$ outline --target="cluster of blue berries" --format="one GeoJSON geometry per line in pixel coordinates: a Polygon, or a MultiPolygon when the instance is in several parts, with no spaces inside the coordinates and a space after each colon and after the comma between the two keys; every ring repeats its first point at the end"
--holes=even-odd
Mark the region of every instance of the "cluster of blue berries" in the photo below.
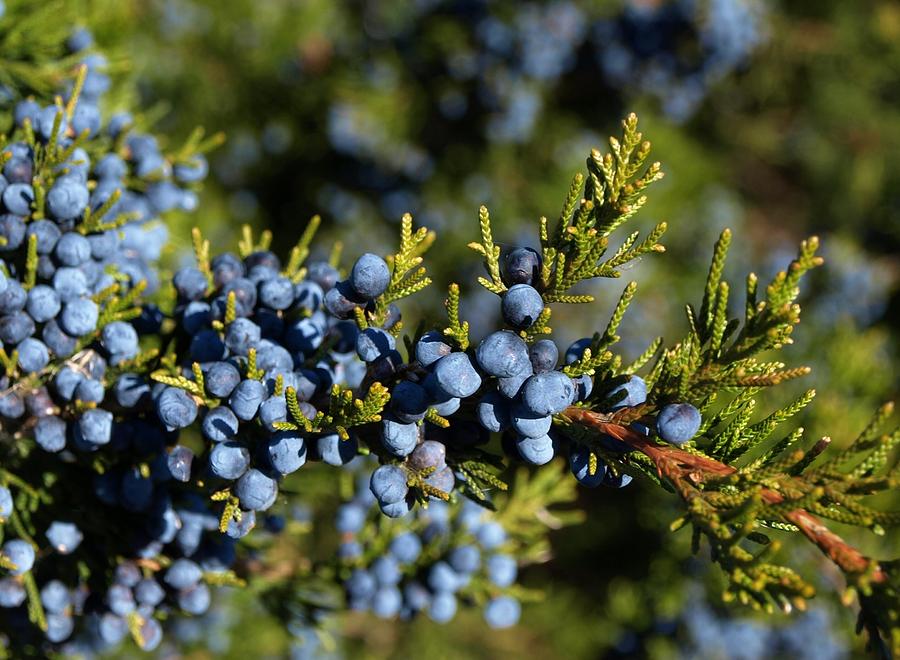
{"type": "MultiPolygon", "coordinates": [[[[181,478],[183,452],[166,450],[176,439],[143,407],[151,398],[140,377],[127,371],[141,351],[141,336],[158,333],[164,316],[153,304],[138,308],[141,293],[151,293],[160,286],[155,264],[168,235],[164,224],[152,222],[172,209],[191,210],[197,206],[195,188],[206,175],[206,162],[201,154],[174,161],[164,156],[155,137],[134,130],[131,116],[119,113],[104,121],[100,106],[110,85],[104,57],[91,51],[92,35],[79,29],[67,44],[82,67],[79,78],[56,103],[44,106],[29,98],[14,106],[15,139],[3,148],[0,182],[0,339],[3,345],[6,373],[0,380],[0,416],[5,430],[34,439],[33,461],[41,473],[55,466],[68,471],[69,486],[57,482],[54,497],[71,502],[70,515],[63,519],[34,518],[33,537],[8,539],[0,552],[10,571],[0,582],[0,604],[6,617],[20,622],[16,644],[71,652],[112,650],[128,633],[147,651],[159,645],[163,633],[157,612],[180,610],[197,614],[209,605],[209,589],[200,579],[205,572],[226,570],[233,560],[233,548],[218,540],[201,545],[201,535],[218,527],[217,516],[169,488],[181,478]],[[45,625],[29,626],[26,600],[30,579],[39,590],[45,625]],[[123,531],[115,549],[93,531],[92,517],[100,515],[123,531]],[[155,562],[164,546],[174,546],[166,555],[177,558],[167,570],[155,562]],[[83,559],[94,569],[88,582],[76,568],[83,559]],[[193,568],[188,579],[176,579],[183,561],[193,568]]],[[[16,482],[0,487],[0,523],[12,516],[16,482]]]]}
{"type": "Polygon", "coordinates": [[[677,0],[663,3],[628,2],[622,13],[615,19],[597,22],[593,30],[597,61],[609,83],[623,89],[633,89],[659,98],[665,114],[678,121],[690,119],[706,95],[709,87],[746,63],[751,55],[765,40],[763,6],[754,0],[713,0],[700,6],[691,0],[677,0]]]}
{"type": "Polygon", "coordinates": [[[391,539],[379,538],[376,545],[368,543],[366,525],[373,507],[373,497],[363,479],[355,498],[339,507],[334,524],[341,537],[339,560],[346,577],[344,584],[349,608],[358,611],[370,611],[380,618],[410,618],[422,612],[435,622],[446,623],[454,618],[461,603],[484,602],[483,617],[492,628],[506,628],[518,623],[521,611],[520,603],[512,593],[518,570],[516,559],[505,551],[514,545],[501,524],[484,508],[468,500],[457,506],[451,506],[442,501],[433,501],[392,528],[391,539]]]}
{"type": "MultiPolygon", "coordinates": [[[[257,512],[269,509],[277,497],[279,480],[303,467],[309,457],[340,467],[357,455],[357,438],[341,439],[337,433],[310,434],[278,427],[289,422],[289,394],[306,420],[315,422],[320,411],[327,410],[334,385],[358,388],[367,372],[367,362],[377,362],[377,352],[393,346],[394,338],[382,329],[368,329],[360,334],[355,320],[348,320],[356,306],[364,307],[384,292],[389,276],[387,264],[379,257],[366,253],[355,264],[348,279],[340,281],[338,271],[326,262],[310,262],[305,278],[295,281],[282,271],[280,259],[269,251],[256,251],[242,259],[229,252],[213,258],[209,275],[192,266],[178,271],[173,278],[179,301],[175,311],[186,344],[184,373],[192,377],[194,363],[202,375],[204,390],[199,397],[178,386],[144,384],[161,423],[168,429],[184,429],[199,419],[200,429],[209,446],[198,466],[190,467],[194,457],[183,447],[184,482],[191,480],[191,469],[218,487],[231,487],[242,511],[229,524],[228,533],[238,538],[252,530],[257,512]]],[[[400,314],[393,308],[393,324],[400,314]]]]}

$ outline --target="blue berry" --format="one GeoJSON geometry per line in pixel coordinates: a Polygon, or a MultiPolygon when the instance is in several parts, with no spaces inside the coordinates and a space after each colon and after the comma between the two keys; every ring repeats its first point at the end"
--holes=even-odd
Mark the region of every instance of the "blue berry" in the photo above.
{"type": "Polygon", "coordinates": [[[72,176],[65,176],[57,180],[47,193],[46,202],[47,208],[51,216],[57,220],[68,220],[80,217],[90,202],[90,194],[87,187],[83,182],[72,176]]]}
{"type": "Polygon", "coordinates": [[[75,267],[79,266],[87,261],[91,258],[91,251],[90,244],[87,238],[77,232],[67,232],[60,237],[55,246],[54,251],[54,255],[58,263],[63,266],[75,267]]]}
{"type": "Polygon", "coordinates": [[[402,564],[411,564],[416,561],[420,554],[422,549],[422,544],[418,536],[411,532],[404,532],[393,539],[389,547],[391,554],[402,564]]]}
{"type": "Polygon", "coordinates": [[[379,556],[372,564],[371,569],[372,574],[380,585],[396,585],[402,577],[399,565],[396,559],[391,554],[379,556]]]}
{"type": "Polygon", "coordinates": [[[583,374],[572,379],[575,389],[575,401],[585,401],[590,395],[593,389],[593,381],[589,374],[583,374]]]}
{"type": "Polygon", "coordinates": [[[481,557],[479,549],[473,545],[463,545],[455,548],[449,553],[448,560],[451,566],[457,573],[466,574],[474,573],[479,568],[481,561],[481,557]]]}
{"type": "Polygon", "coordinates": [[[0,247],[0,252],[12,252],[19,249],[22,245],[26,234],[26,225],[19,216],[11,214],[0,215],[0,235],[5,241],[0,247]]]}
{"type": "Polygon", "coordinates": [[[303,436],[295,431],[280,431],[269,441],[268,450],[269,459],[272,466],[276,471],[283,475],[292,474],[306,463],[306,446],[303,436]]]}
{"type": "Polygon", "coordinates": [[[549,339],[543,339],[534,343],[529,350],[529,356],[534,373],[538,374],[554,370],[559,358],[559,352],[555,343],[549,339]]]}
{"type": "Polygon", "coordinates": [[[27,595],[23,584],[19,581],[11,577],[0,579],[0,607],[5,608],[16,608],[23,604],[27,595]]]}
{"type": "Polygon", "coordinates": [[[228,525],[226,531],[227,536],[234,539],[242,538],[246,536],[252,531],[256,524],[256,515],[255,511],[241,511],[241,519],[238,521],[233,518],[228,521],[228,525]]]}
{"type": "Polygon", "coordinates": [[[530,367],[521,374],[507,378],[497,378],[497,391],[504,397],[508,399],[513,399],[517,397],[523,385],[532,375],[532,371],[530,367]]]}
{"type": "Polygon", "coordinates": [[[373,472],[370,482],[370,489],[380,504],[393,504],[402,501],[408,493],[407,478],[405,470],[401,466],[391,465],[382,465],[373,472]]]}
{"type": "Polygon", "coordinates": [[[274,310],[284,310],[290,308],[294,301],[294,285],[287,277],[275,277],[259,285],[259,300],[262,305],[274,310]]]}
{"type": "Polygon", "coordinates": [[[373,300],[382,294],[387,288],[390,281],[390,271],[388,265],[381,257],[371,253],[365,253],[354,264],[351,271],[349,282],[356,294],[365,300],[373,300]]]}
{"type": "Polygon", "coordinates": [[[484,618],[490,628],[497,629],[503,629],[511,627],[518,623],[521,615],[521,606],[518,600],[509,596],[500,596],[489,601],[484,610],[484,618]]]}
{"type": "Polygon", "coordinates": [[[546,435],[549,431],[552,425],[552,415],[542,415],[534,412],[527,406],[520,403],[515,403],[512,408],[510,415],[511,426],[521,435],[527,438],[540,438],[546,435]]]}
{"type": "MultiPolygon", "coordinates": [[[[67,267],[57,268],[52,279],[52,285],[63,303],[68,303],[73,301],[77,301],[88,292],[88,285],[87,278],[84,272],[76,268],[67,267]]],[[[66,331],[72,334],[68,329],[66,331]]]]}
{"type": "Polygon", "coordinates": [[[3,175],[8,183],[31,183],[33,175],[33,161],[31,157],[13,156],[3,167],[3,175]]]}
{"type": "Polygon", "coordinates": [[[119,616],[126,616],[133,612],[136,606],[131,589],[125,585],[117,584],[113,584],[107,591],[106,597],[107,605],[112,612],[119,616]]]}
{"type": "Polygon", "coordinates": [[[261,330],[258,325],[246,318],[238,318],[228,326],[225,335],[225,345],[235,355],[247,356],[251,348],[258,348],[261,338],[261,330]]]}
{"type": "Polygon", "coordinates": [[[92,333],[96,328],[99,317],[99,309],[95,301],[85,298],[79,298],[66,303],[59,319],[62,329],[68,334],[75,337],[81,337],[92,333]]]}
{"type": "Polygon", "coordinates": [[[339,533],[356,533],[360,531],[365,523],[366,513],[365,509],[361,506],[355,503],[348,503],[340,506],[336,514],[335,527],[339,533]]]}
{"type": "Polygon", "coordinates": [[[440,331],[428,331],[417,341],[415,349],[416,360],[425,367],[429,366],[452,352],[451,346],[444,341],[445,337],[440,331]]]}
{"type": "Polygon", "coordinates": [[[199,565],[190,559],[180,558],[172,562],[164,574],[163,581],[172,588],[178,590],[182,590],[187,589],[195,585],[202,579],[203,573],[199,565]]]}
{"type": "Polygon", "coordinates": [[[365,362],[372,362],[392,351],[397,347],[393,336],[379,328],[370,327],[359,333],[356,344],[356,348],[359,358],[365,362]]]}
{"type": "Polygon", "coordinates": [[[497,548],[505,542],[507,538],[505,530],[498,522],[492,521],[487,521],[480,525],[476,531],[476,538],[483,549],[490,550],[497,548]]]}
{"type": "Polygon", "coordinates": [[[419,429],[416,423],[405,423],[387,416],[382,421],[382,443],[387,451],[396,456],[400,457],[404,457],[410,454],[417,444],[419,437],[419,429]]]}
{"type": "MultiPolygon", "coordinates": [[[[453,490],[455,483],[455,477],[453,471],[449,466],[445,466],[426,477],[425,482],[430,486],[445,493],[449,493],[453,490]]],[[[438,497],[432,494],[431,499],[435,499],[438,497]]]]}
{"type": "Polygon", "coordinates": [[[248,379],[240,382],[229,397],[228,402],[229,406],[238,418],[243,421],[248,421],[254,418],[267,393],[264,385],[256,380],[248,379]]]}
{"type": "Polygon", "coordinates": [[[527,344],[515,333],[508,331],[497,331],[487,336],[480,344],[476,352],[476,358],[480,367],[489,375],[504,378],[516,376],[530,370],[529,350],[527,344]]]}
{"type": "Polygon", "coordinates": [[[26,99],[17,103],[14,110],[14,120],[17,126],[23,126],[26,119],[28,119],[33,125],[37,114],[40,110],[40,105],[32,99],[26,99]]]}
{"type": "Polygon", "coordinates": [[[473,366],[469,358],[465,353],[457,352],[448,355],[442,358],[436,363],[434,372],[438,385],[449,395],[460,398],[467,398],[475,393],[481,385],[481,378],[473,366]]]}
{"type": "Polygon", "coordinates": [[[150,401],[151,397],[151,388],[149,384],[143,377],[136,374],[124,373],[117,380],[113,390],[113,394],[116,401],[119,405],[126,409],[142,407],[150,401]]]}
{"type": "Polygon", "coordinates": [[[9,569],[11,575],[18,576],[30,571],[34,564],[35,558],[35,551],[31,544],[25,541],[18,539],[6,541],[0,549],[0,554],[16,566],[9,569]]]}
{"type": "Polygon", "coordinates": [[[575,362],[581,358],[585,349],[589,348],[592,342],[592,338],[588,337],[574,341],[567,349],[565,355],[565,362],[567,365],[575,362]]]}
{"type": "Polygon", "coordinates": [[[244,474],[238,481],[233,492],[239,499],[242,507],[251,510],[258,511],[265,510],[271,507],[277,496],[278,490],[276,481],[254,468],[244,474]]]}
{"type": "Polygon", "coordinates": [[[699,430],[702,421],[700,413],[695,407],[687,403],[677,403],[663,406],[658,413],[656,422],[658,435],[667,442],[674,444],[684,444],[693,438],[699,430]]]}
{"type": "Polygon", "coordinates": [[[140,580],[134,588],[134,594],[136,599],[139,604],[155,607],[161,603],[165,597],[165,592],[162,586],[155,579],[149,578],[140,580]]]}
{"type": "Polygon", "coordinates": [[[198,154],[186,160],[175,164],[173,168],[173,175],[179,182],[186,183],[195,183],[203,180],[206,176],[208,172],[208,161],[202,154],[198,154]]]}
{"type": "Polygon", "coordinates": [[[96,106],[85,103],[79,103],[74,110],[72,117],[72,127],[76,135],[80,135],[86,131],[89,137],[95,135],[99,132],[101,121],[100,111],[96,106]]]}
{"type": "Polygon", "coordinates": [[[61,308],[61,302],[59,296],[54,289],[46,285],[38,284],[29,291],[26,306],[26,310],[35,322],[39,323],[43,323],[55,318],[61,308]]]}
{"type": "Polygon", "coordinates": [[[106,325],[101,332],[101,342],[109,354],[113,365],[135,358],[139,350],[137,332],[129,322],[116,321],[106,325]]]}
{"type": "Polygon", "coordinates": [[[0,314],[9,314],[24,309],[27,301],[27,293],[18,282],[7,278],[7,285],[0,295],[0,314]]]}
{"type": "Polygon", "coordinates": [[[186,483],[190,480],[191,468],[194,455],[192,450],[185,446],[177,445],[167,452],[166,463],[169,473],[175,480],[186,483]]]}
{"type": "Polygon", "coordinates": [[[227,348],[216,331],[209,329],[200,332],[193,336],[189,350],[190,356],[193,360],[201,363],[222,360],[227,355],[227,348]]]}
{"type": "Polygon", "coordinates": [[[321,307],[323,300],[325,294],[321,286],[313,281],[305,280],[296,284],[294,288],[294,298],[295,304],[298,308],[303,309],[311,313],[316,311],[321,307]]]}
{"type": "Polygon", "coordinates": [[[356,438],[352,437],[346,440],[342,440],[338,434],[334,433],[322,436],[317,439],[317,451],[323,462],[333,466],[338,467],[348,464],[357,454],[358,446],[358,442],[356,438]]]}
{"type": "Polygon", "coordinates": [[[223,294],[227,297],[230,293],[234,293],[239,316],[243,316],[255,308],[257,300],[257,287],[252,281],[246,278],[240,277],[228,282],[223,288],[223,294]]]}
{"type": "Polygon", "coordinates": [[[562,372],[556,371],[550,371],[534,375],[526,381],[521,391],[522,401],[527,408],[538,415],[548,415],[557,414],[563,411],[575,401],[575,389],[572,379],[562,372]]]}
{"type": "Polygon", "coordinates": [[[216,362],[209,366],[204,375],[205,385],[208,392],[211,396],[222,399],[228,397],[234,390],[241,381],[241,376],[239,371],[233,364],[226,362],[216,362]]]}
{"type": "Polygon", "coordinates": [[[0,416],[10,419],[17,419],[25,414],[25,405],[21,396],[14,392],[2,392],[0,395],[0,416]]]}
{"type": "Polygon", "coordinates": [[[96,408],[86,410],[78,421],[76,428],[78,438],[90,445],[103,445],[109,443],[112,437],[112,431],[113,415],[108,411],[96,408]]]}
{"type": "Polygon", "coordinates": [[[503,554],[490,555],[486,561],[486,569],[489,580],[495,585],[502,588],[510,587],[514,582],[517,576],[517,564],[515,559],[511,556],[503,554]]]}
{"type": "Polygon", "coordinates": [[[542,259],[536,251],[530,248],[522,247],[514,249],[505,255],[503,262],[503,272],[504,280],[509,286],[520,284],[532,285],[540,279],[542,259]]]}
{"type": "Polygon", "coordinates": [[[111,153],[104,156],[98,161],[94,167],[94,173],[100,181],[109,180],[118,184],[127,174],[128,169],[126,163],[117,155],[111,153]]]}
{"type": "Polygon", "coordinates": [[[11,516],[13,509],[13,500],[11,492],[6,486],[0,486],[0,521],[4,521],[11,516]]]}
{"type": "Polygon", "coordinates": [[[487,430],[493,432],[501,432],[508,428],[510,421],[510,406],[508,400],[496,391],[490,391],[483,396],[477,405],[476,410],[476,415],[479,423],[487,430]]]}
{"type": "Polygon", "coordinates": [[[435,594],[431,601],[428,611],[428,616],[437,623],[446,623],[454,618],[457,610],[457,599],[452,593],[444,592],[440,592],[435,594]]]}
{"type": "Polygon", "coordinates": [[[263,425],[269,432],[276,432],[275,422],[283,422],[287,420],[287,404],[284,398],[279,396],[271,396],[262,403],[258,411],[259,418],[263,425]]]}
{"type": "Polygon", "coordinates": [[[603,481],[607,473],[606,464],[598,458],[595,473],[591,476],[589,459],[591,453],[588,448],[581,446],[573,446],[570,454],[569,461],[571,471],[577,480],[583,485],[590,488],[594,488],[600,485],[603,481]]]}
{"type": "MultiPolygon", "coordinates": [[[[39,418],[35,427],[35,440],[40,447],[46,451],[55,453],[60,451],[65,447],[66,441],[66,431],[67,427],[66,422],[58,417],[52,415],[39,418]]],[[[0,518],[5,517],[0,510],[0,518]]]]}
{"type": "Polygon", "coordinates": [[[53,579],[49,581],[41,588],[40,593],[41,602],[44,608],[48,613],[59,614],[63,612],[71,603],[71,596],[67,587],[61,581],[53,579]]]}
{"type": "Polygon", "coordinates": [[[61,236],[61,232],[56,223],[44,219],[36,220],[28,224],[26,234],[29,237],[33,235],[37,237],[37,253],[40,255],[48,255],[53,252],[57,242],[61,236]]]}
{"type": "Polygon", "coordinates": [[[409,582],[403,587],[404,604],[413,612],[418,612],[428,608],[431,600],[431,596],[428,590],[420,582],[409,582]]]}
{"type": "Polygon", "coordinates": [[[632,407],[645,403],[647,398],[647,387],[645,381],[639,377],[631,375],[626,382],[612,389],[606,396],[609,399],[615,400],[612,410],[617,410],[626,407],[632,407]]]}
{"type": "Polygon", "coordinates": [[[74,630],[75,623],[73,617],[67,613],[55,613],[51,612],[46,615],[47,628],[45,632],[46,639],[52,643],[59,643],[64,641],[69,638],[74,630]]]}
{"type": "Polygon", "coordinates": [[[403,599],[400,591],[396,586],[380,587],[373,596],[372,603],[372,610],[375,615],[384,619],[392,618],[398,614],[401,608],[403,599]]]}
{"type": "Polygon", "coordinates": [[[69,401],[74,398],[76,389],[84,378],[82,374],[68,366],[63,366],[57,373],[54,378],[53,385],[55,390],[64,400],[69,401]]]}
{"type": "Polygon", "coordinates": [[[182,389],[174,387],[166,387],[157,400],[156,405],[159,418],[167,428],[172,429],[185,428],[193,423],[198,413],[198,406],[192,397],[182,389]]]}
{"type": "Polygon", "coordinates": [[[419,445],[411,454],[408,460],[409,467],[418,471],[422,471],[431,468],[438,470],[443,469],[446,465],[446,446],[440,442],[433,440],[426,440],[419,445]]]}
{"type": "Polygon", "coordinates": [[[539,292],[528,284],[515,284],[504,294],[501,305],[501,310],[504,320],[511,326],[517,329],[525,329],[533,325],[544,308],[543,301],[539,292]]]}
{"type": "Polygon", "coordinates": [[[2,193],[2,200],[5,207],[11,213],[20,216],[29,216],[31,213],[31,206],[34,202],[34,191],[31,185],[24,183],[12,183],[5,188],[2,193]]]}
{"type": "Polygon", "coordinates": [[[377,588],[377,584],[373,575],[367,571],[360,569],[355,569],[345,583],[348,593],[352,596],[359,599],[367,599],[373,596],[377,588]]]}
{"type": "Polygon", "coordinates": [[[181,591],[177,595],[177,601],[178,605],[183,611],[196,616],[205,613],[209,608],[211,601],[211,597],[208,586],[202,583],[198,584],[181,591]]]}
{"type": "Polygon", "coordinates": [[[30,373],[36,373],[44,369],[49,362],[50,358],[49,352],[46,345],[39,340],[32,338],[26,338],[17,346],[18,356],[18,363],[23,372],[30,373]]]}
{"type": "Polygon", "coordinates": [[[97,633],[102,641],[111,647],[120,644],[128,633],[128,626],[126,620],[110,612],[102,614],[97,624],[97,633]]]}
{"type": "Polygon", "coordinates": [[[429,406],[429,395],[423,387],[410,381],[402,381],[394,387],[390,402],[391,409],[401,422],[411,423],[423,420],[429,406]]]}
{"type": "Polygon", "coordinates": [[[88,403],[101,403],[105,396],[105,390],[102,382],[92,378],[84,378],[78,384],[75,390],[74,397],[76,400],[88,403]]]}
{"type": "Polygon", "coordinates": [[[173,283],[180,297],[185,300],[192,301],[198,300],[204,297],[208,284],[207,278],[199,269],[192,267],[186,267],[178,271],[173,278],[173,283]]]}
{"type": "Polygon", "coordinates": [[[360,305],[361,301],[357,299],[357,295],[347,282],[339,282],[335,287],[327,291],[323,300],[323,305],[329,314],[339,319],[349,319],[353,314],[355,309],[360,305]]]}
{"type": "Polygon", "coordinates": [[[460,577],[448,563],[444,561],[438,561],[432,565],[428,575],[428,585],[434,592],[443,593],[455,593],[460,587],[460,577]]]}
{"type": "Polygon", "coordinates": [[[24,312],[19,311],[0,317],[0,339],[5,344],[17,344],[33,334],[35,330],[35,325],[33,320],[24,312]]]}
{"type": "Polygon", "coordinates": [[[246,447],[236,442],[220,442],[215,445],[209,455],[209,464],[211,472],[216,476],[220,478],[233,481],[242,476],[250,466],[250,452],[246,447]]]}
{"type": "Polygon", "coordinates": [[[554,453],[552,441],[548,435],[537,438],[531,438],[525,437],[518,440],[516,444],[521,457],[526,461],[534,465],[543,465],[552,460],[554,453]]]}

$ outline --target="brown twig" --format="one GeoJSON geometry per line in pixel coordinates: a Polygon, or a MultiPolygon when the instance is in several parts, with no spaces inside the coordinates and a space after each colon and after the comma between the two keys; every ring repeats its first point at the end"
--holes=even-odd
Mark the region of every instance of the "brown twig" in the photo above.
{"type": "MultiPolygon", "coordinates": [[[[648,456],[654,463],[660,477],[668,480],[686,500],[699,494],[696,487],[708,480],[721,478],[736,473],[736,468],[707,457],[682,450],[670,445],[662,445],[645,435],[621,424],[615,417],[571,406],[563,414],[574,422],[615,438],[648,456]]],[[[861,574],[871,571],[870,579],[876,582],[885,582],[888,576],[873,559],[867,557],[825,526],[818,518],[801,507],[782,514],[784,519],[793,524],[828,557],[846,573],[861,574]]],[[[784,494],[765,487],[761,492],[762,499],[768,504],[778,504],[785,501],[784,494]]]]}

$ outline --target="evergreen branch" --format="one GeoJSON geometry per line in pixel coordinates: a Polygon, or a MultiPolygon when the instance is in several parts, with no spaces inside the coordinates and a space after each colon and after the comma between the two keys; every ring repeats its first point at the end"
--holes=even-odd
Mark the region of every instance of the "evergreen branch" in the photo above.
{"type": "MultiPolygon", "coordinates": [[[[781,464],[765,470],[736,468],[704,455],[657,442],[625,425],[618,418],[571,406],[562,417],[568,422],[617,439],[651,459],[660,477],[673,487],[688,508],[687,516],[699,534],[706,536],[713,548],[714,557],[729,574],[731,595],[766,608],[780,603],[784,606],[812,595],[812,588],[787,567],[769,563],[769,556],[754,556],[734,545],[737,539],[746,536],[755,524],[796,530],[815,545],[842,570],[849,584],[859,595],[865,617],[896,646],[900,605],[900,580],[895,562],[880,562],[866,556],[824,525],[811,510],[846,522],[875,527],[876,521],[897,524],[900,513],[873,512],[855,499],[849,487],[853,475],[837,478],[827,471],[804,468],[827,447],[827,442],[819,442],[808,452],[792,452],[781,464]],[[788,576],[789,580],[771,581],[770,575],[788,576]],[[841,503],[848,513],[843,513],[828,502],[841,503]]],[[[884,488],[896,488],[892,482],[887,481],[884,488]]]]}
{"type": "Polygon", "coordinates": [[[459,315],[460,295],[460,289],[458,284],[452,283],[449,287],[448,296],[444,304],[447,311],[448,321],[448,325],[444,330],[444,334],[454,340],[460,350],[465,351],[469,346],[469,325],[467,321],[460,321],[459,315]]]}
{"type": "Polygon", "coordinates": [[[386,322],[390,303],[412,295],[424,289],[432,282],[426,274],[426,269],[421,266],[423,259],[422,255],[431,247],[437,235],[423,226],[413,232],[413,220],[411,215],[407,213],[401,218],[401,240],[398,252],[386,259],[390,270],[390,279],[387,290],[375,300],[375,309],[369,317],[370,325],[381,326],[386,322]]]}
{"type": "Polygon", "coordinates": [[[197,265],[197,269],[205,275],[208,283],[208,288],[213,287],[213,276],[210,259],[210,244],[208,240],[203,239],[201,231],[198,227],[194,227],[191,232],[193,249],[197,265]]]}
{"type": "Polygon", "coordinates": [[[501,249],[493,243],[489,211],[485,206],[480,206],[479,211],[479,222],[482,239],[482,243],[470,242],[467,246],[476,251],[483,257],[486,268],[491,280],[479,276],[478,280],[481,285],[488,290],[499,295],[506,291],[508,287],[503,283],[500,271],[500,259],[501,249]]]}
{"type": "Polygon", "coordinates": [[[292,249],[288,263],[282,273],[286,277],[290,278],[294,283],[298,283],[303,279],[305,272],[303,268],[303,264],[309,255],[309,247],[321,222],[321,217],[318,215],[314,215],[305,228],[296,246],[292,249]]]}

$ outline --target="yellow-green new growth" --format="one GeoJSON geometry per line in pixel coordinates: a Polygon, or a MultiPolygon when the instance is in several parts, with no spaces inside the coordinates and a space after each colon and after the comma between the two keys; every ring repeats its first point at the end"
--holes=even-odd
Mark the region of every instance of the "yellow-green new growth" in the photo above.
{"type": "Polygon", "coordinates": [[[413,232],[413,217],[407,213],[401,218],[401,238],[398,252],[386,258],[390,273],[390,281],[384,293],[375,299],[374,311],[368,314],[368,325],[380,327],[385,323],[391,303],[419,292],[428,286],[432,280],[426,274],[426,270],[422,265],[423,255],[435,241],[436,233],[422,226],[413,232]]]}

